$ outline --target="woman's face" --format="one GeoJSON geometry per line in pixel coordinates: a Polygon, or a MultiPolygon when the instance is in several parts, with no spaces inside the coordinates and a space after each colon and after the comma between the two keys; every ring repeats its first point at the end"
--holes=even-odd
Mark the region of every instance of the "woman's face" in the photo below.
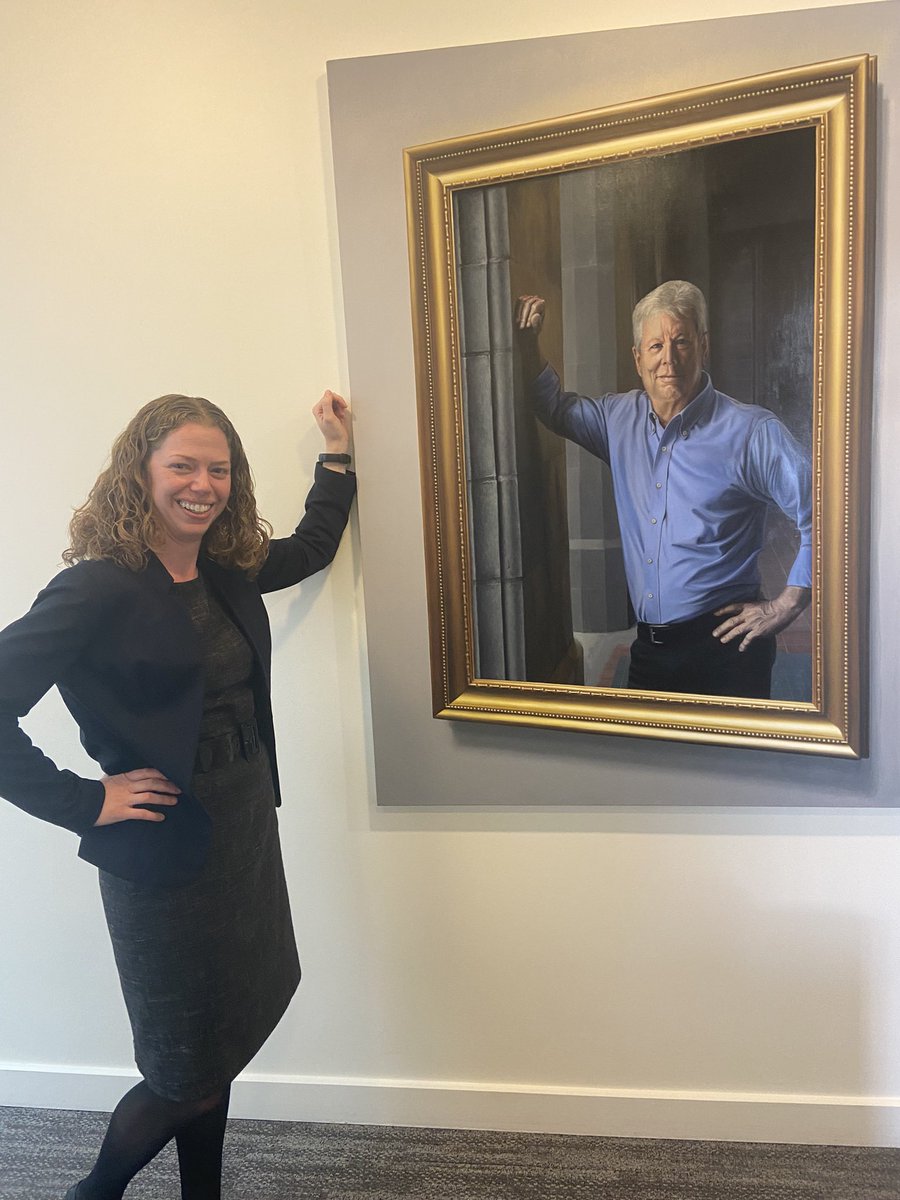
{"type": "Polygon", "coordinates": [[[155,515],[168,540],[176,543],[199,542],[227,505],[231,488],[230,452],[225,434],[216,426],[187,423],[169,433],[147,459],[146,472],[155,515]]]}

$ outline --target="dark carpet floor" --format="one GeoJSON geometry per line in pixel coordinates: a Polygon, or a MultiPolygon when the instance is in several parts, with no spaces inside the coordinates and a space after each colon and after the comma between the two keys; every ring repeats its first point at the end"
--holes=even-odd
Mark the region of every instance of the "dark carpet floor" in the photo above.
{"type": "MultiPolygon", "coordinates": [[[[900,1200],[900,1150],[604,1138],[237,1120],[228,1123],[224,1200],[900,1200]]],[[[0,1107],[0,1200],[62,1200],[68,1186],[89,1169],[106,1124],[103,1114],[0,1107]]],[[[177,1200],[179,1193],[175,1156],[170,1147],[128,1188],[127,1200],[177,1200]]]]}

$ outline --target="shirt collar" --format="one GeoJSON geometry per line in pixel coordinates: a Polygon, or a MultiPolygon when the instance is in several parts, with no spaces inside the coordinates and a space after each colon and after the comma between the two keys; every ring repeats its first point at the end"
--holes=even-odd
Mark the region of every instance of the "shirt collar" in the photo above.
{"type": "MultiPolygon", "coordinates": [[[[699,423],[710,411],[714,392],[709,374],[704,371],[701,377],[701,390],[687,406],[671,420],[666,428],[673,427],[679,430],[679,422],[681,436],[686,437],[693,427],[699,423]]],[[[647,409],[648,417],[652,427],[662,429],[654,412],[648,394],[644,392],[647,409]]]]}

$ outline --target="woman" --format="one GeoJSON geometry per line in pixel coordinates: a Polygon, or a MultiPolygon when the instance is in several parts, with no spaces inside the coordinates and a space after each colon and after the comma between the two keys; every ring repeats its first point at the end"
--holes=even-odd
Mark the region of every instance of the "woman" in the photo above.
{"type": "Polygon", "coordinates": [[[231,1082],[255,1054],[282,1015],[300,979],[274,812],[280,799],[269,685],[271,639],[261,594],[294,584],[330,563],[346,524],[356,478],[347,472],[350,418],[344,399],[328,391],[312,410],[326,442],[303,518],[291,538],[269,540],[270,528],[257,514],[249,468],[239,437],[225,414],[207,400],[170,395],[146,404],[114,443],[110,464],[72,520],[65,569],[40,593],[29,613],[0,634],[0,793],[28,812],[81,834],[80,856],[99,867],[101,893],[143,1080],[118,1103],[91,1174],[70,1188],[65,1200],[119,1200],[132,1177],[174,1136],[177,1144],[183,1200],[214,1200],[220,1196],[222,1148],[231,1082]],[[105,772],[98,782],[58,768],[23,734],[17,722],[54,683],[80,728],[83,745],[105,772]]]}

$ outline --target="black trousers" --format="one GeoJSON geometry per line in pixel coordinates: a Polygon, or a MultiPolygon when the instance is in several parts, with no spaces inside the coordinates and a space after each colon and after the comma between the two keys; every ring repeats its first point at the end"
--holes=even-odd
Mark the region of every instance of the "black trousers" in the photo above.
{"type": "Polygon", "coordinates": [[[776,651],[775,637],[757,638],[742,652],[738,650],[740,638],[724,644],[712,635],[712,631],[722,620],[711,615],[687,623],[684,633],[673,627],[661,634],[663,644],[653,644],[643,626],[631,647],[628,687],[633,689],[768,699],[771,693],[771,677],[776,651]]]}

